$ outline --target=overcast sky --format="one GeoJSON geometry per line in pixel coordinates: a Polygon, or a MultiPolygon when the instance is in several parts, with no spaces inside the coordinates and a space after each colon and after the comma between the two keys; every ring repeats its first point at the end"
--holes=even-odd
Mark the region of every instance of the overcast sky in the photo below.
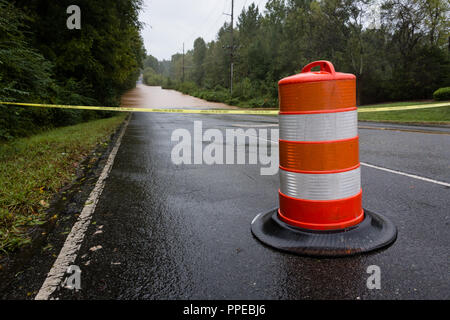
{"type": "MultiPolygon", "coordinates": [[[[165,59],[170,60],[173,53],[182,52],[183,41],[185,44],[185,51],[192,49],[194,40],[200,36],[207,42],[214,39],[219,29],[225,21],[230,21],[230,16],[222,14],[231,12],[231,0],[144,0],[144,7],[140,15],[140,21],[145,24],[142,34],[147,52],[160,60],[165,59]]],[[[235,23],[244,6],[247,7],[253,2],[263,11],[267,0],[234,0],[235,23]]]]}

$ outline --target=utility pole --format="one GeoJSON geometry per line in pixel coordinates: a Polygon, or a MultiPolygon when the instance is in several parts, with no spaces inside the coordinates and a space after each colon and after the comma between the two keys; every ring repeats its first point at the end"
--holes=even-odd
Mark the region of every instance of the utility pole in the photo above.
{"type": "Polygon", "coordinates": [[[234,43],[234,36],[233,32],[234,28],[234,0],[231,0],[231,14],[225,13],[223,14],[230,16],[231,16],[231,31],[230,29],[231,35],[231,45],[227,46],[222,46],[222,48],[228,48],[230,51],[230,93],[232,97],[233,89],[233,69],[234,65],[233,61],[234,43]]]}
{"type": "Polygon", "coordinates": [[[234,11],[234,0],[232,0],[231,3],[231,39],[230,58],[230,94],[232,97],[233,91],[233,59],[234,41],[233,33],[234,27],[233,28],[234,11]]]}
{"type": "Polygon", "coordinates": [[[184,41],[183,44],[183,48],[182,63],[182,82],[184,82],[184,75],[185,77],[184,71],[185,73],[184,58],[185,54],[184,49],[184,41]]]}

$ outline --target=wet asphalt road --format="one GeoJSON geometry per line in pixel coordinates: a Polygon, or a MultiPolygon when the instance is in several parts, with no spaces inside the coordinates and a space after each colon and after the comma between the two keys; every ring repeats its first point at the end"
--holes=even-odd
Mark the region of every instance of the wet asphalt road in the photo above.
{"type": "MultiPolygon", "coordinates": [[[[301,257],[276,251],[259,243],[250,233],[250,223],[258,213],[266,212],[278,205],[278,175],[260,176],[260,165],[174,165],[171,160],[171,152],[176,142],[171,142],[171,134],[175,129],[182,128],[193,131],[193,121],[202,120],[204,129],[213,128],[222,130],[238,127],[274,128],[277,122],[276,117],[219,115],[142,114],[134,113],[131,119],[87,233],[75,264],[80,265],[82,272],[82,289],[78,292],[62,289],[51,297],[63,299],[343,299],[450,299],[449,256],[449,243],[450,188],[441,185],[362,166],[363,207],[389,217],[398,228],[398,239],[390,248],[370,254],[346,258],[324,259],[301,257]],[[381,290],[369,290],[366,286],[369,265],[378,265],[381,269],[381,290]],[[101,249],[93,251],[89,249],[101,245],[101,249]]],[[[450,183],[450,135],[373,129],[360,129],[360,157],[363,162],[450,183]]],[[[450,132],[444,128],[439,132],[450,132]]]]}

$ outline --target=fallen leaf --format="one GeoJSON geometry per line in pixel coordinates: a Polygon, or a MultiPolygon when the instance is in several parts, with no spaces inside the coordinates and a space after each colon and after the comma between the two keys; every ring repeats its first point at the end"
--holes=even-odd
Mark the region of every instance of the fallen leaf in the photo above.
{"type": "Polygon", "coordinates": [[[39,204],[44,207],[47,208],[49,207],[49,204],[44,200],[40,200],[39,204]]]}
{"type": "Polygon", "coordinates": [[[95,252],[94,251],[100,250],[98,249],[102,249],[102,246],[100,245],[92,247],[88,250],[95,252]]]}

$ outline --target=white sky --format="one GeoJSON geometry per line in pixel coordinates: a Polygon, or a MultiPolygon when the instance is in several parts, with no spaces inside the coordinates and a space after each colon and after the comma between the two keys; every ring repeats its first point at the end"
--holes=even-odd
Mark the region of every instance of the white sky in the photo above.
{"type": "MultiPolygon", "coordinates": [[[[144,7],[140,14],[140,21],[145,23],[142,34],[147,52],[160,60],[164,59],[169,60],[174,53],[182,52],[183,41],[185,44],[185,51],[192,49],[194,40],[200,36],[207,42],[214,39],[219,29],[225,21],[230,21],[230,16],[222,13],[231,13],[231,0],[144,0],[144,7]]],[[[260,8],[260,12],[264,11],[265,4],[269,0],[234,0],[235,23],[244,6],[247,7],[253,2],[260,8]]]]}

